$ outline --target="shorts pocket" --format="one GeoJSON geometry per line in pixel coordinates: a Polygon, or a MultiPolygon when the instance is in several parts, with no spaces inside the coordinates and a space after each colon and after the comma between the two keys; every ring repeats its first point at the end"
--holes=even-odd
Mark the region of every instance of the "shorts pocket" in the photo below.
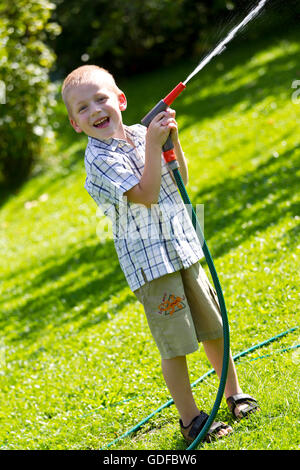
{"type": "Polygon", "coordinates": [[[162,357],[166,359],[185,355],[193,352],[198,349],[198,342],[196,333],[189,309],[185,309],[185,311],[180,311],[173,316],[160,316],[157,314],[158,319],[153,316],[147,315],[147,318],[150,330],[162,357]]]}

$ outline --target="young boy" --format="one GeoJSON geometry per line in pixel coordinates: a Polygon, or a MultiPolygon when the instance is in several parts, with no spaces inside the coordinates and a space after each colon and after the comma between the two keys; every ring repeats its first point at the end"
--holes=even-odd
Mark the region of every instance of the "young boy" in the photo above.
{"type": "MultiPolygon", "coordinates": [[[[201,246],[173,179],[162,157],[162,147],[170,133],[171,135],[181,175],[186,185],[188,178],[187,164],[180,144],[174,110],[169,109],[156,115],[147,129],[139,124],[129,127],[123,124],[122,113],[127,107],[126,96],[117,86],[111,74],[104,69],[93,65],[86,65],[76,69],[67,76],[63,84],[62,95],[68,111],[70,122],[76,132],[84,132],[88,137],[85,160],[87,175],[85,187],[95,201],[113,221],[114,242],[121,266],[130,287],[144,307],[150,329],[160,352],[163,376],[180,416],[180,429],[187,442],[192,442],[199,433],[208,417],[195,403],[190,384],[186,356],[198,348],[198,343],[202,342],[208,358],[217,374],[221,376],[223,353],[222,322],[216,294],[199,262],[203,255],[201,246]]],[[[254,398],[242,393],[231,354],[225,391],[228,406],[235,418],[239,419],[258,409],[254,398]]],[[[209,441],[212,435],[219,438],[230,433],[233,428],[223,423],[213,423],[206,437],[209,441]]]]}

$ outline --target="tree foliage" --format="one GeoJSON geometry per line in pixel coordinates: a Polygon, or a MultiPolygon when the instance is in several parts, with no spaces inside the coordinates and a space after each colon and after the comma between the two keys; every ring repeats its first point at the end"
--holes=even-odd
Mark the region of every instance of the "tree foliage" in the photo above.
{"type": "MultiPolygon", "coordinates": [[[[55,91],[48,76],[61,78],[72,69],[84,63],[97,63],[121,75],[127,75],[168,65],[179,59],[193,55],[200,57],[224,36],[227,29],[235,25],[258,1],[238,0],[61,0],[1,0],[0,8],[0,179],[10,185],[17,184],[29,174],[35,160],[39,158],[44,138],[50,134],[49,117],[55,103],[55,91]]],[[[282,26],[284,6],[293,21],[299,16],[299,0],[282,1],[274,0],[268,2],[264,18],[271,18],[273,12],[278,18],[277,25],[282,26]]],[[[285,19],[284,28],[289,23],[285,19]]]]}
{"type": "Polygon", "coordinates": [[[0,104],[0,172],[2,181],[9,185],[16,185],[28,175],[33,163],[40,155],[42,139],[47,135],[49,113],[54,102],[54,90],[48,78],[49,70],[55,61],[55,55],[45,43],[47,35],[53,35],[59,33],[59,26],[49,21],[53,9],[55,5],[46,0],[2,0],[0,7],[0,77],[2,89],[2,104],[0,104]]]}
{"type": "MultiPolygon", "coordinates": [[[[100,64],[119,74],[127,75],[167,65],[183,57],[194,55],[198,57],[209,49],[220,39],[228,27],[232,27],[257,5],[259,0],[102,0],[53,0],[58,5],[53,17],[62,27],[62,34],[57,37],[53,46],[58,57],[57,70],[63,75],[84,62],[100,64]]],[[[282,20],[282,13],[292,16],[299,7],[299,0],[290,0],[286,2],[279,0],[271,0],[264,8],[265,27],[268,21],[268,27],[277,15],[277,20],[282,20]]],[[[252,32],[260,21],[256,21],[250,28],[252,32]]]]}
{"type": "Polygon", "coordinates": [[[152,69],[159,65],[166,65],[189,53],[201,50],[203,44],[207,44],[207,34],[212,26],[212,16],[228,14],[240,0],[216,0],[212,2],[207,0],[198,1],[190,0],[132,0],[128,1],[120,0],[67,0],[54,0],[58,6],[53,17],[62,27],[62,34],[56,39],[54,47],[58,56],[58,68],[62,69],[64,73],[86,61],[97,62],[114,70],[122,71],[126,75],[140,71],[152,69]]]}

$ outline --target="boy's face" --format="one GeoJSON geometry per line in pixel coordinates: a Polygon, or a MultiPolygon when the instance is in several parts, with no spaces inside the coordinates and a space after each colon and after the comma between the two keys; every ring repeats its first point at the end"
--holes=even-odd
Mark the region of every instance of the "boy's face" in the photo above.
{"type": "Polygon", "coordinates": [[[68,98],[72,113],[72,119],[70,116],[70,121],[72,126],[76,132],[83,132],[89,136],[96,138],[100,140],[114,138],[126,139],[126,135],[123,126],[121,112],[125,110],[127,105],[126,98],[123,92],[117,93],[106,83],[99,80],[81,84],[70,90],[68,98]]]}

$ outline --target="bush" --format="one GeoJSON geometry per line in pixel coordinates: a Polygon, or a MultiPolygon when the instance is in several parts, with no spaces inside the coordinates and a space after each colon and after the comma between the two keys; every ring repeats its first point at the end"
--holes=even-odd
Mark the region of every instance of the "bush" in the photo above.
{"type": "Polygon", "coordinates": [[[53,35],[59,32],[58,24],[48,22],[55,5],[45,0],[2,0],[0,7],[0,62],[2,93],[2,104],[0,104],[0,128],[1,132],[0,147],[0,166],[1,184],[7,186],[18,185],[29,174],[34,162],[39,158],[43,139],[49,135],[48,119],[55,100],[54,88],[50,83],[48,77],[49,70],[54,63],[55,55],[45,43],[47,35],[53,35]]]}
{"type": "Polygon", "coordinates": [[[224,14],[240,0],[234,0],[230,2],[223,0],[204,0],[195,2],[194,0],[93,0],[54,0],[57,5],[53,18],[62,26],[62,34],[55,40],[54,49],[58,57],[58,71],[64,74],[86,61],[90,63],[99,63],[115,72],[121,72],[126,76],[142,71],[148,71],[157,67],[170,64],[196,51],[207,42],[206,35],[211,26],[211,15],[224,14]]]}
{"type": "MultiPolygon", "coordinates": [[[[248,12],[258,4],[259,0],[196,0],[92,0],[53,0],[58,6],[53,12],[53,19],[61,25],[62,33],[52,45],[58,58],[55,74],[61,78],[72,69],[84,63],[97,63],[120,75],[128,76],[140,72],[145,72],[174,63],[179,59],[190,57],[200,58],[210,50],[216,43],[224,37],[225,33],[245,17],[248,12]]],[[[299,0],[290,0],[286,2],[279,0],[273,0],[267,3],[260,18],[256,19],[246,31],[252,36],[269,34],[272,30],[276,31],[284,24],[293,23],[299,9],[299,0]]],[[[239,38],[244,36],[240,33],[239,38]]]]}

